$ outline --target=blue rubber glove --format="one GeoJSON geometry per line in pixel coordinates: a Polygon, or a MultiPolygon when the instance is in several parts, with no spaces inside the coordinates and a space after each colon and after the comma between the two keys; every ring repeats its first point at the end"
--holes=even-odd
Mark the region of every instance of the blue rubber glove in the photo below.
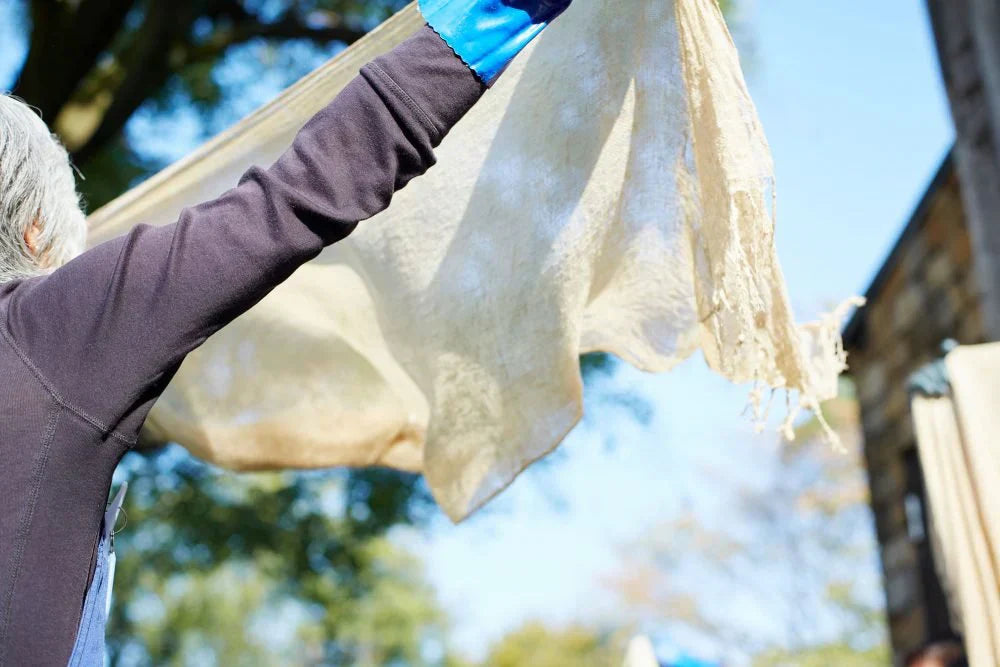
{"type": "Polygon", "coordinates": [[[448,44],[456,53],[487,85],[491,85],[518,53],[570,5],[572,0],[419,0],[420,9],[426,21],[448,44]]]}

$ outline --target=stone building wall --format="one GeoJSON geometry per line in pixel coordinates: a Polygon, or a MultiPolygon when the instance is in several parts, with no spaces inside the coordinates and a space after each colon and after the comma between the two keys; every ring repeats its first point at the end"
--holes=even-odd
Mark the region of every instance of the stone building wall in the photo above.
{"type": "Polygon", "coordinates": [[[939,357],[941,343],[950,337],[964,344],[983,342],[985,338],[980,296],[972,269],[973,255],[958,178],[950,156],[943,164],[868,293],[868,306],[858,311],[845,330],[848,361],[861,404],[866,460],[885,583],[887,614],[892,645],[897,658],[927,641],[951,636],[947,613],[928,543],[922,479],[916,451],[907,390],[908,376],[924,364],[939,357]]]}
{"type": "Polygon", "coordinates": [[[857,313],[844,331],[851,372],[858,386],[872,503],[881,551],[891,638],[896,659],[926,641],[950,636],[951,628],[926,535],[923,482],[915,445],[906,384],[911,373],[940,355],[940,342],[950,337],[965,345],[1000,339],[1000,4],[995,0],[925,0],[956,131],[956,143],[868,292],[869,305],[857,313]]]}
{"type": "Polygon", "coordinates": [[[977,273],[982,292],[983,318],[987,334],[994,340],[1000,339],[1000,3],[995,0],[927,0],[928,13],[936,42],[942,76],[956,130],[955,169],[961,182],[966,221],[973,244],[977,273]]]}

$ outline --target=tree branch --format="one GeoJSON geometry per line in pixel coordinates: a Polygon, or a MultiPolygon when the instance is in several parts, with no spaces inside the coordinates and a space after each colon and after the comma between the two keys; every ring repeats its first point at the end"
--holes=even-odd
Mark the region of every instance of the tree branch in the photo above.
{"type": "Polygon", "coordinates": [[[64,138],[77,162],[86,162],[118,135],[128,120],[144,102],[161,90],[172,75],[192,66],[217,61],[229,48],[256,39],[274,40],[307,39],[318,43],[333,42],[352,43],[364,35],[366,31],[337,24],[313,26],[290,9],[278,21],[266,23],[247,10],[240,0],[211,0],[201,3],[173,3],[168,0],[148,0],[141,26],[122,33],[125,17],[139,0],[81,0],[74,10],[64,9],[73,3],[56,3],[51,0],[32,0],[33,26],[29,56],[19,78],[17,92],[40,108],[51,127],[59,116],[59,127],[66,131],[64,138]],[[209,18],[218,27],[207,40],[194,44],[190,30],[197,17],[209,18]],[[109,62],[98,64],[103,53],[112,55],[109,62]]]}
{"type": "Polygon", "coordinates": [[[126,16],[135,0],[82,0],[75,10],[68,9],[69,3],[55,3],[50,0],[34,0],[31,4],[32,30],[29,52],[14,89],[17,93],[40,110],[45,120],[51,125],[64,105],[69,101],[80,83],[95,66],[102,53],[108,51],[123,25],[126,16]]]}
{"type": "Polygon", "coordinates": [[[185,59],[185,66],[209,61],[219,57],[229,48],[258,38],[269,39],[307,39],[320,43],[336,41],[349,45],[364,36],[365,31],[342,26],[316,27],[309,26],[297,19],[288,18],[276,23],[262,24],[251,18],[232,27],[218,30],[215,35],[204,43],[193,47],[189,50],[185,59]]]}
{"type": "Polygon", "coordinates": [[[179,7],[172,4],[170,0],[154,0],[150,4],[146,18],[128,48],[120,54],[123,77],[113,91],[113,98],[92,135],[74,149],[74,158],[84,162],[119,133],[128,119],[142,103],[158,91],[169,79],[171,72],[170,52],[178,38],[187,36],[197,14],[189,7],[179,7]]]}
{"type": "Polygon", "coordinates": [[[249,19],[231,28],[221,29],[206,42],[197,46],[177,46],[170,38],[186,34],[195,17],[191,16],[182,21],[175,20],[175,28],[169,32],[142,36],[139,52],[126,67],[125,78],[115,90],[113,100],[92,136],[74,151],[74,158],[85,161],[117,134],[142,103],[165,85],[172,73],[189,66],[218,59],[229,48],[256,38],[273,39],[305,38],[318,42],[341,41],[349,44],[364,35],[364,31],[338,26],[314,28],[294,19],[286,19],[276,23],[264,24],[249,19]],[[180,48],[181,52],[180,62],[170,63],[168,54],[180,48]]]}

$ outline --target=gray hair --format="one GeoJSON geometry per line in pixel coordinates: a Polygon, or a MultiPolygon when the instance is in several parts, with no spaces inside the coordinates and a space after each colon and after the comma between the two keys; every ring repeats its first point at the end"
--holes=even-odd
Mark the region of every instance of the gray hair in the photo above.
{"type": "Polygon", "coordinates": [[[0,94],[0,283],[44,273],[65,263],[83,251],[86,238],[86,224],[67,151],[32,109],[22,101],[8,95],[0,94]],[[34,253],[25,241],[25,236],[34,224],[38,229],[34,253]]]}

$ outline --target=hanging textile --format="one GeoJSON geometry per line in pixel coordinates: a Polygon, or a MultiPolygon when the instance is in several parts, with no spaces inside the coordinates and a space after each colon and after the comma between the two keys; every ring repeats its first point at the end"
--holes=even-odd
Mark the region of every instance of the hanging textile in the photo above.
{"type": "Polygon", "coordinates": [[[956,348],[947,355],[945,362],[951,393],[940,396],[915,395],[911,403],[920,460],[930,507],[931,536],[935,557],[952,614],[953,626],[963,634],[970,662],[972,666],[1000,665],[1000,443],[1000,413],[997,409],[997,398],[1000,394],[1000,343],[956,348]]]}
{"type": "MultiPolygon", "coordinates": [[[[505,487],[524,468],[553,449],[582,416],[580,353],[606,350],[647,371],[666,371],[700,349],[711,367],[733,381],[787,389],[808,409],[834,394],[843,359],[835,316],[804,328],[794,325],[774,246],[772,165],[768,147],[743,80],[737,55],[715,0],[591,0],[577,3],[519,58],[438,150],[439,165],[397,194],[392,206],[302,269],[261,303],[191,354],[151,414],[147,427],[150,439],[177,441],[204,459],[238,470],[376,464],[423,472],[442,509],[460,520],[505,487]]],[[[214,197],[233,185],[250,164],[270,164],[291,141],[295,132],[354,76],[362,64],[400,42],[423,23],[412,5],[232,129],[91,216],[93,244],[140,224],[172,222],[182,207],[214,197]]]]}
{"type": "Polygon", "coordinates": [[[659,667],[660,664],[655,654],[654,648],[650,639],[644,635],[637,635],[631,639],[627,646],[624,660],[623,667],[659,667]]]}

